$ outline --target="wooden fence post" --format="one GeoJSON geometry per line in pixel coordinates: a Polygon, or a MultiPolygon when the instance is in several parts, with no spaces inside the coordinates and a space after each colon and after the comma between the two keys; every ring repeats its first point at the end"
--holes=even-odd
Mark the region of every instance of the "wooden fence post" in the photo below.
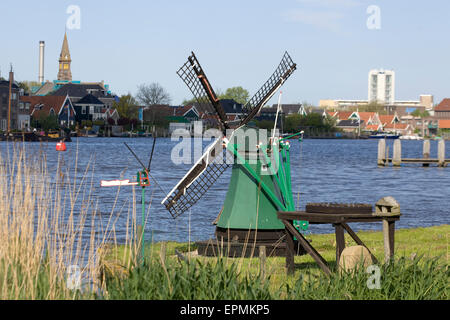
{"type": "Polygon", "coordinates": [[[393,149],[393,157],[392,162],[394,166],[401,166],[401,141],[400,139],[396,139],[394,142],[393,149]]]}
{"type": "Polygon", "coordinates": [[[266,260],[266,246],[259,246],[259,250],[260,266],[260,274],[263,279],[265,279],[265,272],[266,266],[265,268],[266,260]]]}
{"type": "Polygon", "coordinates": [[[378,145],[378,157],[377,162],[378,166],[384,166],[387,164],[386,153],[386,143],[385,139],[380,139],[378,145]]]}

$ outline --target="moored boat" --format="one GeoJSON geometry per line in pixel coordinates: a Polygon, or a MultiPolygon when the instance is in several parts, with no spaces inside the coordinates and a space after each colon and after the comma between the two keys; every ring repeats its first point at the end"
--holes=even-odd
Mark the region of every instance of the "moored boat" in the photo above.
{"type": "Polygon", "coordinates": [[[377,133],[377,134],[368,135],[370,136],[367,138],[374,139],[397,139],[401,136],[400,135],[394,134],[381,133],[377,133]]]}

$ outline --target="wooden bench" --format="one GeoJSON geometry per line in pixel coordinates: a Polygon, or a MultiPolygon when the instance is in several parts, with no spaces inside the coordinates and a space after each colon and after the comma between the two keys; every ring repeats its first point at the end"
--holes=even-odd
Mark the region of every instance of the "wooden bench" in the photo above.
{"type": "Polygon", "coordinates": [[[288,274],[294,273],[295,266],[294,263],[294,236],[315,261],[326,274],[331,274],[331,271],[326,261],[293,225],[294,220],[307,221],[311,224],[331,224],[335,227],[336,245],[336,262],[339,263],[341,254],[345,247],[344,229],[350,235],[357,244],[363,246],[368,249],[375,262],[377,261],[375,257],[363,242],[350,227],[348,223],[360,222],[358,223],[383,222],[383,227],[385,258],[387,262],[393,257],[394,253],[395,222],[400,219],[400,215],[395,216],[389,215],[375,215],[364,213],[314,213],[302,211],[296,211],[292,212],[277,212],[278,218],[282,221],[285,226],[287,243],[286,258],[286,265],[288,274]]]}

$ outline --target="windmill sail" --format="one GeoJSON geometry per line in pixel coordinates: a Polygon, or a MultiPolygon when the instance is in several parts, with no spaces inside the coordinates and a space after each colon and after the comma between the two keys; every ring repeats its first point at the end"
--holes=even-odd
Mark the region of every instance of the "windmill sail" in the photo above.
{"type": "Polygon", "coordinates": [[[185,83],[188,87],[199,104],[201,111],[205,111],[211,114],[218,116],[219,123],[223,129],[229,128],[226,122],[226,115],[213,89],[194,53],[192,52],[187,61],[177,72],[179,76],[185,83]]]}
{"type": "Polygon", "coordinates": [[[218,179],[230,165],[225,162],[223,156],[226,151],[223,147],[223,138],[219,138],[214,143],[210,145],[202,156],[189,171],[169,193],[163,201],[161,202],[171,214],[174,219],[185,212],[195,204],[208,190],[218,179]]]}
{"type": "MultiPolygon", "coordinates": [[[[200,199],[208,190],[231,165],[224,161],[227,152],[224,143],[230,141],[234,135],[234,130],[228,138],[219,138],[212,144],[208,148],[202,156],[189,171],[168,194],[165,199],[161,202],[174,218],[185,212],[200,200],[200,199]]],[[[201,109],[217,116],[224,133],[226,129],[230,128],[233,122],[227,122],[226,115],[194,53],[192,53],[187,62],[179,69],[177,73],[186,84],[200,105],[201,109]]],[[[263,105],[267,102],[284,82],[296,69],[296,65],[286,51],[280,64],[274,73],[244,107],[244,117],[238,125],[232,127],[239,127],[244,125],[250,121],[259,111],[263,105]]]]}
{"type": "Polygon", "coordinates": [[[248,123],[260,110],[264,105],[282,85],[296,69],[296,64],[292,60],[288,53],[286,51],[279,65],[273,74],[257,92],[246,104],[243,109],[244,115],[240,124],[240,125],[244,125],[248,123]]]}

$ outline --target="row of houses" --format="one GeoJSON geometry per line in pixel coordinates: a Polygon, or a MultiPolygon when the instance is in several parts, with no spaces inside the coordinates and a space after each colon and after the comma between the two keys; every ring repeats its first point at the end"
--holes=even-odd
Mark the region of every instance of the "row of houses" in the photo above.
{"type": "Polygon", "coordinates": [[[423,118],[410,115],[399,116],[396,112],[392,115],[382,115],[375,112],[340,112],[328,111],[327,115],[332,118],[336,119],[336,127],[343,130],[345,132],[352,132],[356,133],[367,132],[378,132],[393,133],[403,135],[412,135],[415,133],[419,133],[423,136],[437,135],[440,130],[445,130],[450,129],[450,119],[443,119],[432,116],[423,118]]]}
{"type": "Polygon", "coordinates": [[[101,84],[78,84],[68,83],[45,95],[36,95],[28,96],[25,92],[14,79],[13,72],[10,72],[9,80],[0,80],[0,130],[4,131],[8,130],[25,130],[31,126],[32,121],[53,115],[57,117],[59,125],[68,127],[76,124],[80,124],[85,120],[105,120],[117,124],[119,117],[118,113],[113,107],[113,103],[118,99],[107,92],[101,84]]]}
{"type": "MultiPolygon", "coordinates": [[[[90,93],[79,99],[75,99],[69,95],[63,96],[50,95],[48,96],[24,96],[20,97],[20,103],[23,105],[24,109],[29,111],[29,115],[30,121],[34,120],[38,120],[43,117],[56,116],[59,125],[63,127],[67,127],[82,123],[86,120],[94,121],[98,120],[109,121],[110,118],[113,124],[117,124],[119,117],[117,110],[107,105],[90,93]]],[[[21,129],[25,129],[30,126],[30,123],[22,125],[21,129]]]]}

